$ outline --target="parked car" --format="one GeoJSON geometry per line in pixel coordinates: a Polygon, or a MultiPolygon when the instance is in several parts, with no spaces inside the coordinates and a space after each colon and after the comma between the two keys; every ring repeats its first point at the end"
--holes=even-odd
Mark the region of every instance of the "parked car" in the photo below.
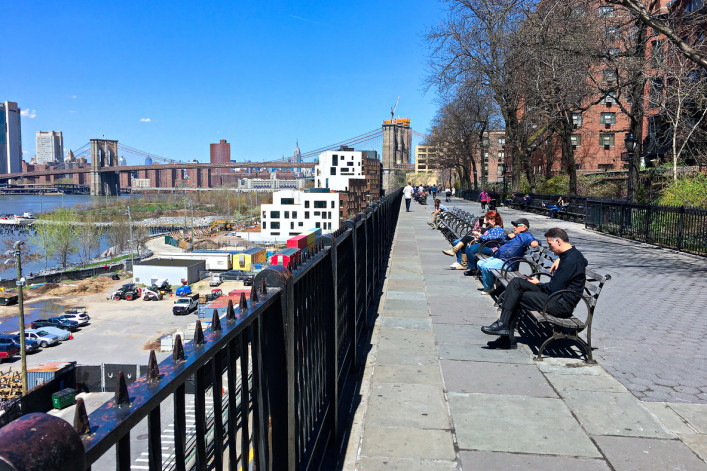
{"type": "Polygon", "coordinates": [[[180,298],[174,303],[173,308],[173,315],[181,315],[188,314],[194,310],[198,308],[199,294],[193,294],[185,297],[180,298]]]}
{"type": "MultiPolygon", "coordinates": [[[[6,334],[2,334],[0,337],[0,345],[5,344],[11,343],[15,345],[19,348],[21,347],[19,334],[12,335],[6,334]]],[[[25,349],[26,353],[33,353],[39,350],[39,345],[36,341],[29,339],[25,339],[25,349]]]]}
{"type": "Polygon", "coordinates": [[[143,288],[142,291],[142,299],[146,301],[156,301],[161,300],[163,299],[163,295],[159,290],[150,288],[143,288]]]}
{"type": "Polygon", "coordinates": [[[221,285],[223,282],[221,275],[222,274],[212,274],[211,278],[209,282],[209,286],[213,287],[221,285]]]}
{"type": "Polygon", "coordinates": [[[34,340],[38,342],[41,348],[45,348],[51,345],[55,345],[59,343],[58,337],[43,330],[39,329],[30,329],[25,331],[25,335],[26,339],[34,340]]]}
{"type": "Polygon", "coordinates": [[[140,298],[140,290],[132,283],[128,283],[123,285],[119,289],[115,291],[111,297],[112,299],[119,300],[124,299],[129,301],[140,298]]]}
{"type": "Polygon", "coordinates": [[[242,280],[244,284],[244,286],[252,286],[254,282],[254,275],[244,275],[242,278],[242,280]]]}
{"type": "Polygon", "coordinates": [[[87,308],[84,306],[74,306],[64,311],[66,312],[64,313],[74,313],[85,314],[86,318],[90,321],[90,317],[88,314],[87,308]]]}
{"type": "Polygon", "coordinates": [[[12,343],[0,344],[0,363],[6,359],[10,359],[14,357],[15,354],[19,353],[19,347],[11,342],[12,343]]]}
{"type": "Polygon", "coordinates": [[[71,333],[67,330],[55,327],[49,326],[43,326],[41,330],[54,335],[57,336],[59,341],[64,341],[72,339],[71,333]]]}
{"type": "Polygon", "coordinates": [[[211,293],[207,293],[205,296],[205,300],[208,302],[212,301],[222,296],[223,294],[222,290],[220,289],[221,288],[211,289],[211,293]]]}
{"type": "Polygon", "coordinates": [[[61,316],[57,316],[61,319],[73,321],[77,322],[79,327],[84,326],[89,324],[89,318],[88,314],[69,311],[65,311],[61,316]]]}
{"type": "Polygon", "coordinates": [[[66,319],[62,319],[58,317],[54,317],[47,319],[39,319],[31,322],[31,329],[37,329],[46,326],[58,327],[72,332],[78,330],[78,322],[71,320],[66,319]]]}

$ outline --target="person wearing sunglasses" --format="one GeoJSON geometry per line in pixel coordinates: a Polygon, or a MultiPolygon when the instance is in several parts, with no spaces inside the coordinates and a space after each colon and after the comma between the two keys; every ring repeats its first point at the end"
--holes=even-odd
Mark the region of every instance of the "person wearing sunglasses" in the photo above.
{"type": "MultiPolygon", "coordinates": [[[[514,232],[507,235],[507,241],[502,244],[490,258],[478,262],[477,266],[480,272],[484,291],[483,294],[488,294],[492,292],[493,288],[493,276],[490,270],[502,268],[505,262],[513,258],[521,257],[529,247],[535,248],[542,244],[529,231],[530,226],[529,221],[525,218],[519,218],[511,223],[514,227],[514,232]]],[[[517,269],[517,263],[508,268],[511,270],[517,269]]]]}

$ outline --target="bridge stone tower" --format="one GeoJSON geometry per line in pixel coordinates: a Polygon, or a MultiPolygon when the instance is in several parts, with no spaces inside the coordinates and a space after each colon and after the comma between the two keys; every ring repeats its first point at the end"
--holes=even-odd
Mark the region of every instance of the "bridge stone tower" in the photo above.
{"type": "Polygon", "coordinates": [[[395,185],[396,172],[400,172],[396,166],[398,166],[410,163],[410,154],[411,136],[410,119],[399,119],[384,120],[383,125],[383,137],[382,160],[383,171],[382,178],[383,188],[387,194],[395,185]]]}
{"type": "Polygon", "coordinates": [[[91,160],[90,183],[90,196],[117,196],[119,193],[119,172],[101,172],[102,167],[118,167],[118,140],[95,139],[91,139],[91,160]]]}

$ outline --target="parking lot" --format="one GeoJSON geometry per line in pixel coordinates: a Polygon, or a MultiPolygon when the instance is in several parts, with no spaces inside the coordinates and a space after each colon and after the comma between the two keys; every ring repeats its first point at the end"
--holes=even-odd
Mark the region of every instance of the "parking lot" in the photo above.
{"type": "MultiPolygon", "coordinates": [[[[159,348],[157,341],[162,335],[173,333],[178,329],[184,330],[187,324],[196,320],[196,310],[187,316],[173,316],[172,307],[175,297],[168,297],[160,301],[145,301],[141,300],[125,301],[113,301],[109,299],[111,292],[130,280],[117,281],[101,293],[82,296],[75,296],[53,299],[52,302],[67,309],[77,305],[85,306],[91,319],[90,324],[73,333],[73,340],[69,340],[27,355],[27,367],[37,366],[48,361],[76,361],[80,364],[92,365],[106,363],[147,364],[150,348],[159,348]]],[[[17,354],[13,359],[4,361],[1,366],[3,371],[19,369],[21,359],[17,354]]],[[[226,294],[230,290],[243,287],[242,282],[224,282],[220,287],[226,294]]],[[[194,292],[207,293],[210,289],[207,280],[194,285],[194,292]]],[[[169,356],[169,352],[157,353],[158,362],[169,356]]],[[[31,303],[26,306],[26,312],[30,312],[33,308],[31,303]]]]}

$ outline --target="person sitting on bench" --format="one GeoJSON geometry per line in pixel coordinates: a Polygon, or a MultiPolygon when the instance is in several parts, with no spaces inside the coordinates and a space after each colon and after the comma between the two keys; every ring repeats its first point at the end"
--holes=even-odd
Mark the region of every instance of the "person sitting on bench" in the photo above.
{"type": "Polygon", "coordinates": [[[582,298],[586,280],[585,272],[588,262],[579,250],[572,246],[566,232],[559,228],[552,228],[544,233],[550,250],[559,257],[552,266],[550,270],[552,276],[549,282],[543,284],[535,277],[514,278],[508,285],[504,294],[500,319],[489,326],[481,327],[482,332],[489,335],[506,336],[510,339],[510,347],[515,344],[511,338],[513,334],[514,323],[521,307],[531,310],[542,310],[545,303],[553,293],[563,290],[571,290],[555,296],[547,308],[548,314],[561,318],[570,318],[575,307],[582,298]]]}
{"type": "MultiPolygon", "coordinates": [[[[520,218],[511,222],[514,227],[514,232],[507,235],[508,240],[502,244],[492,257],[478,262],[477,267],[480,272],[485,294],[490,294],[493,288],[493,276],[491,273],[491,269],[502,269],[505,262],[514,258],[522,257],[528,247],[538,247],[542,243],[533,237],[529,230],[529,221],[525,218],[520,218]]],[[[474,275],[477,273],[471,273],[468,275],[474,275]]]]}
{"type": "MultiPolygon", "coordinates": [[[[488,211],[484,217],[486,231],[476,230],[472,230],[471,235],[472,239],[470,241],[468,236],[458,240],[452,248],[443,252],[444,254],[454,256],[456,253],[457,261],[449,267],[457,270],[466,270],[468,266],[472,269],[476,269],[475,255],[481,247],[481,243],[504,240],[506,236],[503,230],[503,223],[501,215],[495,211],[488,211]],[[463,263],[462,253],[467,255],[467,264],[463,263]],[[466,250],[462,250],[466,244],[466,250]]],[[[492,256],[494,247],[485,246],[482,253],[492,256]]]]}
{"type": "Polygon", "coordinates": [[[443,205],[441,205],[440,199],[434,199],[434,209],[432,212],[431,218],[428,223],[433,229],[437,228],[436,222],[439,215],[442,213],[447,211],[447,208],[443,205]]]}
{"type": "Polygon", "coordinates": [[[558,199],[557,203],[555,205],[549,204],[546,205],[546,207],[549,211],[549,217],[555,217],[558,212],[563,210],[564,209],[568,206],[569,206],[569,202],[565,203],[561,195],[558,199]]]}

